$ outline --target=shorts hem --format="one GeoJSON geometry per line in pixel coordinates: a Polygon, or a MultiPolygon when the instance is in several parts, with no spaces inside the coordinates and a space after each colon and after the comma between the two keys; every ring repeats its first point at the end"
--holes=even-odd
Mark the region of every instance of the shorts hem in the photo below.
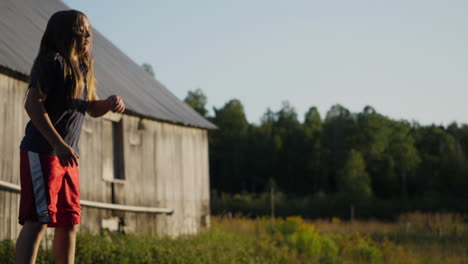
{"type": "Polygon", "coordinates": [[[37,222],[47,225],[47,227],[51,228],[78,225],[81,223],[81,218],[80,216],[76,216],[63,221],[58,222],[54,221],[47,223],[38,221],[38,218],[36,217],[31,217],[19,219],[18,223],[23,227],[26,221],[37,222]]]}

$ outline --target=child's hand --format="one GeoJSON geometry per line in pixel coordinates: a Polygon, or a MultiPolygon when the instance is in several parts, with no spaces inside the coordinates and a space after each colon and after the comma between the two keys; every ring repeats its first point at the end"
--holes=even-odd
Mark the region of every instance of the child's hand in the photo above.
{"type": "Polygon", "coordinates": [[[56,145],[55,144],[54,149],[56,154],[62,166],[69,166],[73,167],[74,165],[78,166],[78,162],[79,156],[68,144],[64,143],[61,143],[56,145]]]}
{"type": "Polygon", "coordinates": [[[110,104],[110,110],[117,113],[123,113],[125,109],[125,106],[123,101],[121,97],[119,96],[113,95],[107,98],[110,104]]]}

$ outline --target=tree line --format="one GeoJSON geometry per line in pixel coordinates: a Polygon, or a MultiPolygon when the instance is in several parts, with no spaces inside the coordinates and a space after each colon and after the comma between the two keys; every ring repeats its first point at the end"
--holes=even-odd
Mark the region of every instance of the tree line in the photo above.
{"type": "Polygon", "coordinates": [[[343,106],[338,104],[332,106],[323,118],[316,107],[310,107],[301,123],[298,119],[298,115],[293,106],[285,101],[278,111],[267,109],[259,124],[252,124],[247,121],[242,103],[234,98],[220,108],[214,108],[214,116],[209,116],[206,107],[208,97],[199,89],[188,93],[184,101],[220,128],[209,132],[210,170],[210,188],[217,192],[232,193],[261,193],[267,191],[273,184],[278,191],[295,196],[338,194],[352,202],[398,199],[408,200],[443,197],[468,200],[468,125],[453,123],[446,127],[435,125],[422,126],[416,122],[410,122],[403,120],[394,120],[378,112],[372,106],[366,106],[361,112],[353,113],[343,106]]]}

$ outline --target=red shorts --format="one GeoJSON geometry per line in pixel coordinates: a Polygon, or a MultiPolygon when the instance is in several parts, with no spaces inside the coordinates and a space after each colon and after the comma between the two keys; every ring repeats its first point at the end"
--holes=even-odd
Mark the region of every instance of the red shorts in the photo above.
{"type": "Polygon", "coordinates": [[[29,220],[44,223],[51,227],[75,225],[80,223],[80,213],[81,211],[79,189],[79,171],[78,166],[62,166],[57,157],[44,154],[40,154],[28,151],[21,150],[20,167],[21,193],[19,219],[19,223],[23,225],[25,221],[29,220]]]}

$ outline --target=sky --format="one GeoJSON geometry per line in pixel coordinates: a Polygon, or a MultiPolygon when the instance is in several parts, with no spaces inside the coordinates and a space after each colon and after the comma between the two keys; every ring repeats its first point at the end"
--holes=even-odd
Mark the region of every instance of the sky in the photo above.
{"type": "Polygon", "coordinates": [[[468,0],[330,0],[326,1],[304,0],[196,0],[134,0],[64,0],[69,7],[83,11],[88,17],[92,26],[100,32],[138,64],[147,63],[153,66],[157,79],[179,98],[183,100],[189,91],[199,88],[208,96],[207,109],[220,108],[231,99],[239,99],[244,106],[248,122],[257,123],[268,108],[278,112],[285,101],[295,108],[301,121],[306,111],[313,106],[318,107],[323,119],[333,104],[341,104],[352,112],[361,112],[367,104],[372,106],[376,111],[393,119],[415,121],[423,125],[447,125],[454,121],[468,124],[468,18],[468,0]]]}

